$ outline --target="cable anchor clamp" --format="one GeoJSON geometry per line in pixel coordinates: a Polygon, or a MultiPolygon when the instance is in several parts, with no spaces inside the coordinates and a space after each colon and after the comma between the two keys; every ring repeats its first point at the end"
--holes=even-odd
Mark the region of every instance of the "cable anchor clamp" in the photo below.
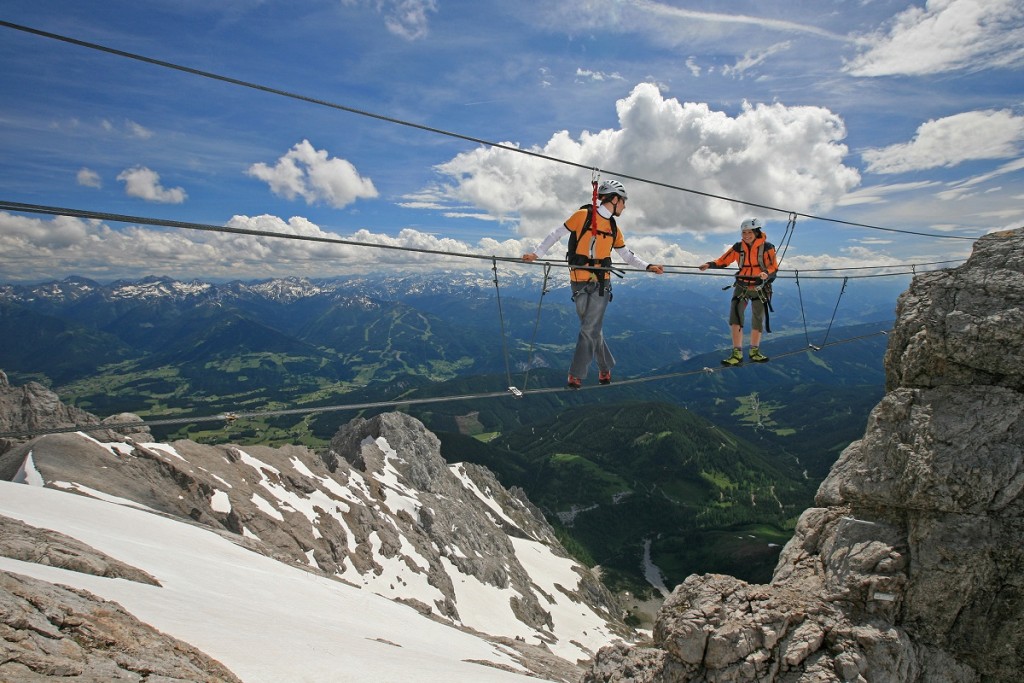
{"type": "Polygon", "coordinates": [[[523,398],[523,392],[515,386],[509,386],[508,391],[513,394],[517,398],[523,398]]]}

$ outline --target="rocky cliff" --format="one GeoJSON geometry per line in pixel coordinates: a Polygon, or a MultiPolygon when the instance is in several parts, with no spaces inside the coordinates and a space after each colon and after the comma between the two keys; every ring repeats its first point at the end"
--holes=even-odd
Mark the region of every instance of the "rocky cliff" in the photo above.
{"type": "MultiPolygon", "coordinates": [[[[589,659],[602,644],[627,633],[614,599],[591,571],[570,559],[544,518],[521,491],[504,489],[488,469],[470,464],[448,465],[440,455],[440,441],[417,420],[401,413],[387,413],[369,420],[357,419],[339,430],[323,454],[302,447],[210,446],[188,441],[156,443],[145,429],[122,435],[110,430],[50,434],[12,445],[0,457],[0,478],[130,505],[216,529],[255,551],[408,604],[428,618],[489,635],[522,652],[523,666],[550,680],[576,681],[581,673],[576,661],[589,659]]],[[[0,678],[22,669],[45,675],[58,671],[102,672],[89,659],[103,659],[89,650],[68,660],[44,656],[62,648],[48,634],[25,635],[21,608],[5,613],[0,606],[0,678]]],[[[71,545],[70,541],[32,540],[34,531],[0,518],[0,555],[102,575],[124,576],[129,570],[89,548],[71,545]]],[[[94,416],[59,413],[60,401],[43,387],[21,388],[0,386],[0,404],[22,406],[11,426],[29,430],[56,421],[98,422],[94,416]],[[25,408],[25,396],[34,397],[33,406],[51,406],[41,413],[25,408]]],[[[0,586],[0,601],[31,605],[37,585],[16,577],[9,591],[0,586]]],[[[71,604],[77,614],[85,597],[38,595],[40,604],[71,604]]],[[[123,415],[110,418],[119,424],[138,422],[137,416],[123,415]]]]}
{"type": "Polygon", "coordinates": [[[802,514],[794,538],[786,545],[769,585],[751,585],[723,575],[693,575],[676,588],[659,613],[651,647],[614,646],[603,649],[584,680],[588,682],[870,682],[1017,683],[1024,668],[1024,293],[1024,229],[990,234],[976,241],[971,258],[959,268],[917,276],[898,302],[897,318],[886,355],[887,394],[872,412],[864,436],[845,450],[816,495],[816,506],[802,514]]]}
{"type": "MultiPolygon", "coordinates": [[[[34,431],[43,428],[53,428],[70,427],[82,424],[98,423],[99,419],[83,410],[63,404],[57,395],[39,383],[31,382],[19,387],[10,385],[7,375],[0,369],[0,433],[34,431]]],[[[18,443],[19,439],[0,437],[0,456],[18,443]]]]}

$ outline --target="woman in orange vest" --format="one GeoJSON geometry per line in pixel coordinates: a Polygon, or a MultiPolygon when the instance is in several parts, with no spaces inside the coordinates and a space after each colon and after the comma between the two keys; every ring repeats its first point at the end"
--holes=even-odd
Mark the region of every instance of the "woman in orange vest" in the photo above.
{"type": "Polygon", "coordinates": [[[556,228],[531,252],[523,255],[522,260],[530,263],[543,255],[568,232],[571,236],[569,259],[572,295],[580,322],[580,331],[568,375],[567,389],[579,389],[587,375],[590,364],[596,360],[599,372],[599,383],[606,385],[611,382],[611,372],[616,362],[604,339],[602,330],[605,311],[612,297],[610,278],[611,254],[612,248],[628,264],[660,275],[665,271],[661,265],[648,264],[628,249],[614,219],[623,213],[627,199],[626,190],[620,182],[606,179],[597,188],[596,212],[588,205],[580,208],[569,217],[562,226],[556,228]]]}
{"type": "Polygon", "coordinates": [[[700,270],[724,268],[735,262],[738,266],[730,308],[729,323],[731,327],[733,350],[730,356],[722,361],[723,365],[734,366],[743,363],[742,340],[742,329],[747,300],[752,302],[749,360],[753,362],[765,362],[770,359],[759,350],[762,331],[766,317],[765,306],[770,300],[770,284],[775,278],[778,269],[774,244],[768,243],[760,219],[752,218],[743,221],[741,225],[741,241],[736,243],[719,258],[701,265],[700,270]]]}

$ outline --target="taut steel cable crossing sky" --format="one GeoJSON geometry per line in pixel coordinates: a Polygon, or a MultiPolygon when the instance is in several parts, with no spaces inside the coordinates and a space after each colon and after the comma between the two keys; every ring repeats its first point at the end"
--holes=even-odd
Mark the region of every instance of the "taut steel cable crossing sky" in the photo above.
{"type": "Polygon", "coordinates": [[[202,70],[26,26],[0,19],[0,26],[54,40],[194,75],[346,112],[494,148],[527,155],[549,161],[665,188],[775,212],[848,226],[874,230],[943,239],[975,240],[970,237],[884,227],[810,214],[707,192],[641,177],[609,169],[597,168],[531,150],[487,140],[361,109],[289,91],[202,70]]]}

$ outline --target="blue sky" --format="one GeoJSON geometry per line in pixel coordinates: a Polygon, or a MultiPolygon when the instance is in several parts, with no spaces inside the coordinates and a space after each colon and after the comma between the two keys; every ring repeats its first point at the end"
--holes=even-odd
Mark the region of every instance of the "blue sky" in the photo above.
{"type": "MultiPolygon", "coordinates": [[[[144,63],[2,26],[0,45],[0,187],[3,201],[508,257],[527,251],[590,196],[591,168],[624,180],[631,198],[620,224],[633,251],[653,262],[692,266],[715,257],[737,238],[740,220],[757,215],[778,243],[790,211],[898,230],[969,238],[1024,223],[1024,0],[710,2],[631,0],[527,0],[515,3],[436,0],[170,0],[82,2],[78,0],[6,0],[0,20],[355,109],[571,162],[562,163],[144,63]],[[680,188],[783,209],[774,211],[717,199],[680,188]]],[[[151,274],[216,279],[291,275],[330,276],[368,269],[437,265],[439,258],[428,255],[0,211],[0,282],[39,281],[76,273],[102,280],[151,274]]],[[[798,269],[928,262],[966,257],[971,243],[800,218],[783,265],[798,269]]]]}

